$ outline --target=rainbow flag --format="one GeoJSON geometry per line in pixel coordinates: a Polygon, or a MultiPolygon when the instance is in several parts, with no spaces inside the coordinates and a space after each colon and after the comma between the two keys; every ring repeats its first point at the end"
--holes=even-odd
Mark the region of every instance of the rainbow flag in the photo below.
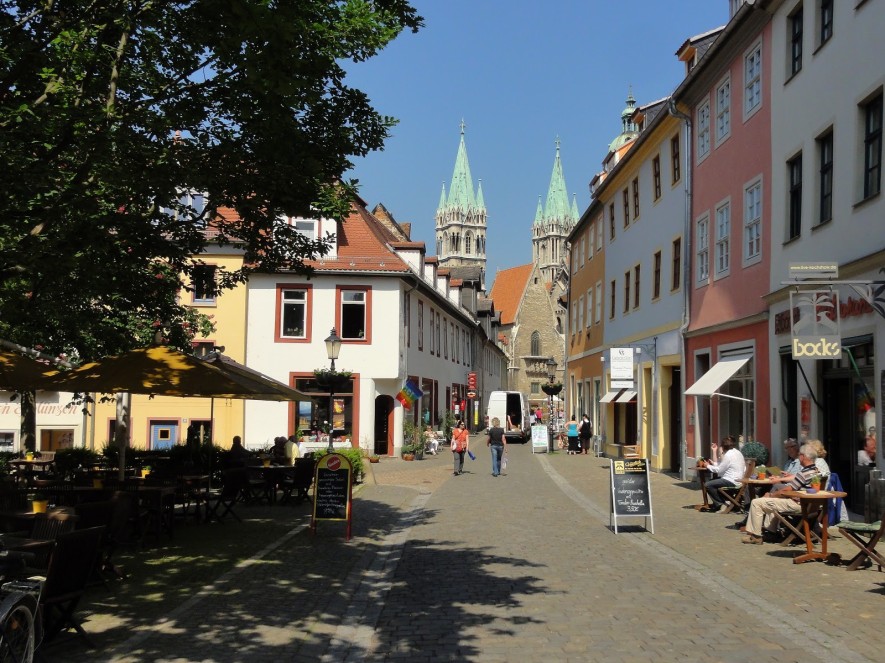
{"type": "Polygon", "coordinates": [[[399,401],[400,401],[405,409],[410,409],[412,405],[415,401],[423,396],[423,393],[413,381],[407,380],[405,385],[395,397],[399,401]]]}

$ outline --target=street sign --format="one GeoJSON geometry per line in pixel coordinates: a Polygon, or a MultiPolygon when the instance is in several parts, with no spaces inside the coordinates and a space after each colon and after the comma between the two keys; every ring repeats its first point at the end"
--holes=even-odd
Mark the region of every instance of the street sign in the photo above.
{"type": "Polygon", "coordinates": [[[467,394],[467,398],[470,399],[474,399],[476,396],[476,392],[474,391],[468,391],[467,394]]]}
{"type": "Polygon", "coordinates": [[[476,389],[476,372],[468,372],[468,389],[472,391],[476,389]]]}

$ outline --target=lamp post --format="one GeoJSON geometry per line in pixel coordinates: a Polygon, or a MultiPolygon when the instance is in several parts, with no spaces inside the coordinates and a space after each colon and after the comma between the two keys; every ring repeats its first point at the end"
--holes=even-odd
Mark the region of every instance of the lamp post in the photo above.
{"type": "Polygon", "coordinates": [[[325,340],[327,355],[331,362],[330,373],[331,371],[329,388],[330,390],[328,412],[330,426],[328,434],[328,451],[333,453],[333,444],[334,422],[333,417],[335,382],[335,361],[338,357],[341,346],[341,339],[337,334],[336,329],[333,327],[330,334],[325,340]]]}
{"type": "MultiPolygon", "coordinates": [[[[548,391],[548,417],[549,445],[548,449],[552,452],[553,446],[554,435],[553,420],[553,403],[554,393],[551,387],[548,391]]],[[[546,368],[549,385],[552,387],[555,378],[557,363],[551,356],[546,363],[546,368]]]]}

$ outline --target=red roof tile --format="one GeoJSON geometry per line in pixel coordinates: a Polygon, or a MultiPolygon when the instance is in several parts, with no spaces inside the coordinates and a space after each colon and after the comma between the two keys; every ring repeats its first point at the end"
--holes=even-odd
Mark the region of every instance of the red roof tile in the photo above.
{"type": "Polygon", "coordinates": [[[496,274],[495,280],[489,296],[493,301],[495,310],[500,312],[501,325],[512,324],[515,320],[529,277],[533,269],[533,264],[529,264],[500,271],[496,274]]]}

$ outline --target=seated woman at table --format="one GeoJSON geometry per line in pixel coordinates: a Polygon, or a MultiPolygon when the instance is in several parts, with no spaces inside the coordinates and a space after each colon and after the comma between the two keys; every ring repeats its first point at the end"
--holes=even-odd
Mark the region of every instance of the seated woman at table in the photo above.
{"type": "Polygon", "coordinates": [[[829,466],[825,459],[827,453],[824,444],[818,439],[809,439],[806,443],[813,446],[818,455],[815,464],[821,477],[821,485],[822,487],[826,486],[829,477],[831,473],[829,466]]]}
{"type": "Polygon", "coordinates": [[[737,447],[734,436],[729,435],[722,439],[720,445],[712,442],[711,447],[712,458],[707,464],[707,468],[718,475],[718,478],[705,482],[705,488],[711,505],[710,511],[717,512],[726,510],[726,505],[719,490],[720,487],[736,487],[745,474],[746,466],[745,458],[737,447]],[[723,451],[720,459],[720,446],[723,451]]]}
{"type": "Polygon", "coordinates": [[[797,515],[801,514],[801,506],[798,499],[783,495],[788,491],[798,491],[807,487],[810,483],[812,477],[820,475],[815,462],[817,458],[817,453],[812,445],[806,443],[799,448],[798,458],[801,469],[793,477],[789,484],[773,489],[768,496],[754,499],[751,503],[745,533],[742,539],[742,543],[751,544],[762,544],[766,517],[772,513],[790,514],[797,515]]]}
{"type": "Polygon", "coordinates": [[[432,455],[436,455],[438,451],[439,443],[435,433],[430,425],[427,425],[424,433],[425,445],[432,455]]]}

